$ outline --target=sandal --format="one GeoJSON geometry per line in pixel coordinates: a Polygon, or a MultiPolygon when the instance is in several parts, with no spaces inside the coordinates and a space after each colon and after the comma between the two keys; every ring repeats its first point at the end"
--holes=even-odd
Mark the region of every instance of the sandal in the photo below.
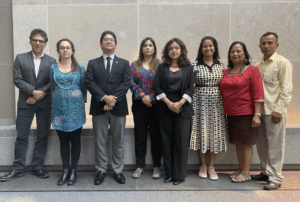
{"type": "Polygon", "coordinates": [[[245,180],[241,178],[240,178],[237,176],[234,181],[233,178],[231,181],[235,183],[240,183],[248,181],[251,181],[251,176],[246,174],[245,173],[241,171],[240,174],[242,174],[245,179],[245,180]]]}
{"type": "Polygon", "coordinates": [[[234,174],[233,172],[230,176],[229,175],[230,179],[237,178],[238,174],[236,173],[241,171],[239,168],[234,174]]]}
{"type": "Polygon", "coordinates": [[[280,188],[281,188],[281,184],[280,183],[276,183],[271,181],[267,181],[269,182],[262,188],[265,190],[276,190],[280,188]]]}

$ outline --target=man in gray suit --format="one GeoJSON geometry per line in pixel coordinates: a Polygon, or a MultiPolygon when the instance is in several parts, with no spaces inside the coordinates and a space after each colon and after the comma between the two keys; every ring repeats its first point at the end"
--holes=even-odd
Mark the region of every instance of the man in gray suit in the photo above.
{"type": "Polygon", "coordinates": [[[130,86],[131,80],[129,62],[121,58],[117,57],[114,53],[117,43],[116,37],[114,33],[110,31],[106,31],[102,33],[100,40],[100,46],[103,52],[103,56],[89,61],[87,68],[86,78],[86,82],[88,89],[92,96],[90,110],[90,114],[93,115],[93,126],[95,138],[95,166],[98,171],[94,181],[95,186],[103,183],[106,173],[108,160],[107,151],[107,145],[108,127],[110,124],[110,130],[112,138],[112,165],[114,172],[114,177],[117,182],[121,184],[125,184],[125,178],[122,172],[124,165],[124,141],[126,116],[128,113],[126,94],[130,86]]]}
{"type": "Polygon", "coordinates": [[[17,136],[15,144],[14,159],[12,172],[4,176],[0,177],[0,181],[9,181],[25,175],[27,166],[26,165],[26,156],[28,148],[28,140],[30,132],[30,128],[35,113],[36,114],[37,136],[35,144],[31,163],[33,171],[32,173],[38,177],[45,178],[49,177],[48,173],[44,170],[43,165],[47,147],[47,143],[50,127],[51,104],[52,98],[50,92],[49,74],[50,66],[56,62],[55,59],[43,53],[43,52],[48,40],[47,33],[40,29],[34,29],[31,33],[29,42],[32,48],[30,52],[17,55],[14,63],[13,78],[14,83],[19,90],[19,94],[17,114],[16,124],[17,136]]]}

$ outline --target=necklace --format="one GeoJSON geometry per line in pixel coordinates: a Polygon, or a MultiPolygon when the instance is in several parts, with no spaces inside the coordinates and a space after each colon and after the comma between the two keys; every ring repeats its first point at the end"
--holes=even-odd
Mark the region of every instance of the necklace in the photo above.
{"type": "Polygon", "coordinates": [[[169,66],[172,68],[179,68],[179,66],[169,66]]]}

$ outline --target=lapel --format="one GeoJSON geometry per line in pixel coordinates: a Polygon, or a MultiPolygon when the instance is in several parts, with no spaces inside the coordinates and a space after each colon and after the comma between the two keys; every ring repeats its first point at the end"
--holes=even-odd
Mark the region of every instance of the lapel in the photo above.
{"type": "Polygon", "coordinates": [[[103,56],[102,55],[99,59],[99,69],[101,73],[100,75],[104,75],[104,78],[107,82],[108,80],[108,79],[106,75],[106,72],[104,62],[103,56]]]}
{"type": "Polygon", "coordinates": [[[167,64],[164,68],[165,75],[166,79],[165,78],[167,85],[166,91],[167,90],[169,89],[169,81],[170,69],[168,65],[167,64]]]}
{"type": "Polygon", "coordinates": [[[29,63],[30,63],[30,68],[33,73],[35,79],[36,79],[35,66],[33,60],[33,55],[31,50],[29,53],[28,51],[28,55],[27,55],[29,63]]]}
{"type": "Polygon", "coordinates": [[[182,77],[181,88],[181,92],[184,90],[185,91],[184,87],[186,82],[187,76],[187,69],[188,68],[184,67],[182,69],[182,77]]]}
{"type": "Polygon", "coordinates": [[[37,77],[37,79],[43,70],[44,64],[46,59],[45,58],[45,53],[44,55],[41,59],[41,63],[40,64],[38,73],[37,77]]]}

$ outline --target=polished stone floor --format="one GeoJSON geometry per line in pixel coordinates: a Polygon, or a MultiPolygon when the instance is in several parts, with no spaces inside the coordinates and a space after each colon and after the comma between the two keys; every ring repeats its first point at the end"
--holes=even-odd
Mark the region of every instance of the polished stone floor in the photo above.
{"type": "MultiPolygon", "coordinates": [[[[12,181],[0,183],[0,192],[31,192],[64,191],[256,191],[261,190],[265,182],[259,182],[253,181],[241,183],[232,183],[229,178],[229,172],[218,172],[219,180],[215,181],[208,179],[200,179],[195,171],[189,171],[185,182],[179,185],[175,186],[171,183],[163,183],[164,175],[161,179],[153,180],[151,177],[151,171],[149,170],[144,173],[140,179],[134,179],[131,177],[132,171],[123,172],[127,182],[123,185],[116,183],[113,177],[113,172],[107,172],[105,180],[102,185],[96,186],[93,183],[95,172],[78,172],[78,180],[76,184],[72,186],[62,185],[64,186],[57,186],[56,183],[60,176],[60,172],[49,172],[50,177],[47,179],[41,179],[34,176],[28,171],[26,175],[23,177],[18,178],[12,181]]],[[[300,190],[300,172],[296,171],[291,171],[287,172],[283,172],[285,179],[282,185],[282,190],[300,190]]],[[[2,172],[0,175],[6,174],[2,172]]]]}
{"type": "MultiPolygon", "coordinates": [[[[50,176],[48,179],[40,179],[32,175],[28,172],[26,176],[7,182],[0,183],[0,202],[72,202],[88,202],[90,201],[111,202],[186,202],[196,201],[215,202],[213,201],[244,202],[252,201],[259,202],[300,202],[300,172],[296,171],[283,172],[285,179],[281,189],[276,191],[266,191],[262,190],[264,182],[258,182],[252,181],[238,184],[230,182],[229,175],[230,172],[218,172],[220,180],[214,181],[207,179],[200,179],[195,171],[189,171],[188,176],[185,182],[177,186],[172,185],[171,183],[167,184],[163,183],[163,178],[156,180],[151,179],[151,171],[146,171],[139,180],[131,177],[132,172],[126,171],[124,174],[126,178],[126,184],[122,185],[116,183],[112,176],[113,172],[108,172],[103,184],[96,187],[93,183],[95,173],[91,172],[78,172],[78,180],[76,184],[72,186],[57,186],[56,183],[60,176],[60,172],[49,172],[50,176]]],[[[0,175],[5,174],[0,171],[0,175]]]]}

